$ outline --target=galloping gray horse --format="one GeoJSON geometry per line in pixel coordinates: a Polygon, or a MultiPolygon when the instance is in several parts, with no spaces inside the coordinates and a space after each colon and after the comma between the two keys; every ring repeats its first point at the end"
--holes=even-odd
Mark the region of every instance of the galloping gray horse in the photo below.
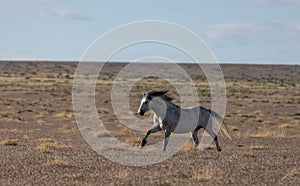
{"type": "MultiPolygon", "coordinates": [[[[215,112],[209,109],[200,106],[189,109],[183,109],[176,105],[171,102],[173,98],[165,94],[169,91],[158,91],[154,90],[149,92],[144,95],[139,108],[138,113],[139,115],[143,116],[145,112],[150,110],[154,112],[154,124],[150,130],[149,129],[141,142],[141,147],[144,147],[147,142],[147,139],[150,134],[163,130],[165,131],[165,135],[163,143],[163,151],[165,151],[171,133],[186,133],[190,132],[195,145],[199,145],[199,140],[197,134],[200,129],[204,128],[207,133],[213,138],[216,145],[217,151],[222,151],[219,145],[217,136],[212,129],[212,125],[208,123],[214,121],[218,124],[223,120],[221,116],[215,112]]],[[[224,124],[221,124],[221,128],[226,137],[231,138],[224,124]]]]}

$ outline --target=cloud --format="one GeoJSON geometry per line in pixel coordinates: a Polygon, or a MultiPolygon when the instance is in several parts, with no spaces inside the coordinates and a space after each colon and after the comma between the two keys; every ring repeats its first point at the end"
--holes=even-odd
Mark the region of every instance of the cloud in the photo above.
{"type": "Polygon", "coordinates": [[[265,3],[280,4],[300,4],[300,0],[255,0],[256,2],[261,3],[265,3]]]}
{"type": "Polygon", "coordinates": [[[52,1],[50,0],[0,0],[0,3],[8,3],[12,4],[19,3],[46,3],[52,1]]]}
{"type": "Polygon", "coordinates": [[[297,40],[300,41],[300,23],[292,22],[291,21],[273,20],[273,21],[262,23],[239,23],[217,24],[208,27],[204,31],[208,38],[209,43],[214,46],[235,46],[248,45],[254,43],[258,43],[267,44],[285,41],[293,41],[297,40]]]}
{"type": "Polygon", "coordinates": [[[23,19],[25,17],[29,18],[33,18],[37,16],[44,17],[53,17],[67,19],[71,20],[88,21],[92,19],[89,16],[83,15],[66,8],[49,8],[54,6],[56,3],[53,2],[59,2],[56,0],[0,0],[0,6],[2,4],[14,7],[18,7],[16,9],[18,9],[23,8],[18,12],[14,12],[15,9],[11,9],[10,13],[11,15],[4,17],[6,18],[0,17],[0,23],[9,23],[23,19]],[[32,8],[34,9],[35,13],[32,13],[32,8]],[[48,8],[40,9],[40,8],[42,7],[46,7],[48,8]],[[30,6],[31,8],[26,8],[30,6]],[[22,6],[26,5],[26,7],[22,6]]]}
{"type": "Polygon", "coordinates": [[[88,21],[92,19],[90,17],[79,14],[76,13],[68,9],[53,9],[49,10],[43,10],[39,11],[39,16],[48,17],[46,16],[62,18],[67,19],[77,20],[84,21],[88,21]]]}
{"type": "Polygon", "coordinates": [[[12,20],[8,18],[0,17],[0,24],[7,24],[12,23],[12,20]]]}

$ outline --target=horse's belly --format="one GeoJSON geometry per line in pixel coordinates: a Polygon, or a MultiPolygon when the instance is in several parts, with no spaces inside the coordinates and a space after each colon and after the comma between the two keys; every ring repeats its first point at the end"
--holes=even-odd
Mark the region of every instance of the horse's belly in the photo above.
{"type": "Polygon", "coordinates": [[[181,134],[190,132],[194,129],[189,129],[182,127],[176,127],[176,130],[175,128],[174,133],[181,134]]]}
{"type": "Polygon", "coordinates": [[[186,120],[185,122],[184,118],[182,121],[178,123],[177,127],[175,128],[174,133],[180,133],[178,134],[187,133],[193,131],[196,127],[197,126],[197,122],[195,119],[195,121],[192,119],[186,120]]]}

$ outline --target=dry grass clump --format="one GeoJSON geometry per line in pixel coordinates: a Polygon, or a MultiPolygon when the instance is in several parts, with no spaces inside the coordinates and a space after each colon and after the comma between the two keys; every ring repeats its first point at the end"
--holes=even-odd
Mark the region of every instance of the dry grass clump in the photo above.
{"type": "Polygon", "coordinates": [[[37,145],[37,150],[41,151],[42,152],[49,152],[53,151],[57,149],[69,148],[70,147],[64,144],[60,144],[58,143],[54,140],[50,138],[40,138],[37,140],[39,143],[38,147],[37,145]]]}
{"type": "Polygon", "coordinates": [[[258,138],[263,137],[261,138],[268,137],[276,137],[280,138],[282,137],[286,137],[286,131],[283,129],[270,129],[268,130],[264,130],[256,134],[249,135],[251,136],[249,137],[254,137],[258,138]]]}
{"type": "Polygon", "coordinates": [[[93,136],[96,137],[111,137],[111,136],[108,132],[104,131],[98,131],[94,133],[93,136]]]}
{"type": "Polygon", "coordinates": [[[291,177],[295,176],[299,174],[299,170],[298,172],[297,168],[294,168],[292,169],[284,175],[282,179],[280,180],[281,182],[285,180],[289,177],[291,177]]]}
{"type": "Polygon", "coordinates": [[[194,144],[192,140],[189,140],[183,147],[181,150],[183,152],[187,152],[191,151],[196,150],[196,146],[194,144]]]}
{"type": "Polygon", "coordinates": [[[120,134],[124,135],[128,135],[133,133],[132,132],[129,128],[125,127],[121,129],[120,134]]]}
{"type": "Polygon", "coordinates": [[[131,177],[128,172],[129,171],[123,170],[118,172],[115,174],[115,176],[116,178],[121,179],[129,179],[131,177]]]}
{"type": "Polygon", "coordinates": [[[45,164],[47,166],[54,166],[67,167],[71,167],[75,165],[74,162],[69,161],[69,160],[58,157],[54,157],[56,158],[52,161],[45,164]]]}
{"type": "Polygon", "coordinates": [[[72,112],[62,111],[64,112],[60,112],[56,114],[55,113],[55,117],[62,118],[70,118],[74,117],[74,113],[72,112]]]}
{"type": "Polygon", "coordinates": [[[38,138],[37,141],[40,142],[47,142],[54,143],[55,141],[51,138],[38,138]]]}
{"type": "Polygon", "coordinates": [[[221,179],[222,177],[221,173],[220,172],[219,170],[217,174],[216,174],[214,169],[212,167],[208,166],[203,169],[203,172],[198,173],[194,173],[192,176],[192,178],[198,181],[202,181],[200,182],[211,180],[215,180],[216,178],[221,179]]]}
{"type": "Polygon", "coordinates": [[[139,146],[141,141],[141,139],[137,137],[133,137],[125,139],[125,143],[133,146],[139,146]]]}
{"type": "Polygon", "coordinates": [[[265,150],[268,148],[263,145],[251,145],[249,148],[252,150],[265,150]]]}
{"type": "Polygon", "coordinates": [[[262,125],[267,127],[270,126],[274,125],[274,123],[270,121],[264,121],[263,120],[262,125]]]}
{"type": "Polygon", "coordinates": [[[63,126],[59,128],[58,129],[59,132],[65,133],[72,132],[72,128],[66,125],[63,126]]]}
{"type": "Polygon", "coordinates": [[[176,171],[176,172],[169,175],[167,176],[171,178],[183,179],[187,179],[191,177],[191,175],[186,174],[180,171],[176,171]]]}
{"type": "Polygon", "coordinates": [[[170,184],[167,180],[166,182],[160,182],[156,185],[159,186],[171,186],[171,182],[170,184]]]}
{"type": "Polygon", "coordinates": [[[29,140],[31,138],[26,134],[24,135],[23,136],[24,141],[25,140],[29,140]]]}
{"type": "MultiPolygon", "coordinates": [[[[116,130],[110,130],[102,131],[102,130],[94,132],[93,135],[95,137],[107,137],[118,136],[122,135],[120,134],[120,130],[118,129],[116,130]]],[[[89,128],[85,130],[90,130],[89,128]]],[[[82,128],[81,130],[83,130],[82,128]]]]}
{"type": "Polygon", "coordinates": [[[35,121],[39,124],[44,124],[45,121],[41,119],[37,119],[39,120],[35,121]]]}
{"type": "Polygon", "coordinates": [[[294,128],[294,125],[290,124],[282,124],[278,126],[278,128],[283,129],[289,129],[294,128]]]}
{"type": "Polygon", "coordinates": [[[39,150],[43,152],[49,152],[58,148],[58,144],[56,143],[49,142],[45,142],[43,143],[42,143],[37,146],[37,150],[39,150]]]}
{"type": "Polygon", "coordinates": [[[237,153],[237,156],[241,156],[250,158],[254,158],[255,156],[256,155],[252,152],[248,151],[241,151],[237,153]]]}
{"type": "Polygon", "coordinates": [[[240,109],[235,112],[233,113],[236,114],[240,114],[244,112],[244,110],[240,109]]]}
{"type": "Polygon", "coordinates": [[[256,116],[255,114],[242,114],[241,117],[249,119],[254,118],[255,120],[256,116]]]}
{"type": "Polygon", "coordinates": [[[231,126],[227,126],[227,128],[231,131],[239,131],[238,128],[238,127],[230,125],[231,126]]]}
{"type": "Polygon", "coordinates": [[[261,110],[257,110],[256,112],[255,110],[253,114],[260,116],[262,116],[266,114],[261,110]]]}
{"type": "Polygon", "coordinates": [[[11,129],[3,128],[5,129],[0,129],[0,132],[6,132],[11,133],[9,132],[15,133],[13,132],[18,132],[18,130],[16,129],[11,129]]]}
{"type": "Polygon", "coordinates": [[[259,118],[255,118],[253,121],[261,123],[263,122],[263,119],[259,118]]]}
{"type": "Polygon", "coordinates": [[[17,146],[18,144],[17,145],[17,140],[15,139],[7,139],[0,141],[0,146],[17,146]]]}

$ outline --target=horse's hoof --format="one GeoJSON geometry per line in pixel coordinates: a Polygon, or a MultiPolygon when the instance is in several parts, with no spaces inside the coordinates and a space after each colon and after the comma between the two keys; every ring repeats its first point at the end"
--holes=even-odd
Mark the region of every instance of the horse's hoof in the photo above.
{"type": "Polygon", "coordinates": [[[217,148],[218,153],[219,152],[223,150],[221,148],[217,148]]]}
{"type": "Polygon", "coordinates": [[[143,148],[147,142],[148,141],[144,140],[141,142],[141,148],[143,148]]]}

